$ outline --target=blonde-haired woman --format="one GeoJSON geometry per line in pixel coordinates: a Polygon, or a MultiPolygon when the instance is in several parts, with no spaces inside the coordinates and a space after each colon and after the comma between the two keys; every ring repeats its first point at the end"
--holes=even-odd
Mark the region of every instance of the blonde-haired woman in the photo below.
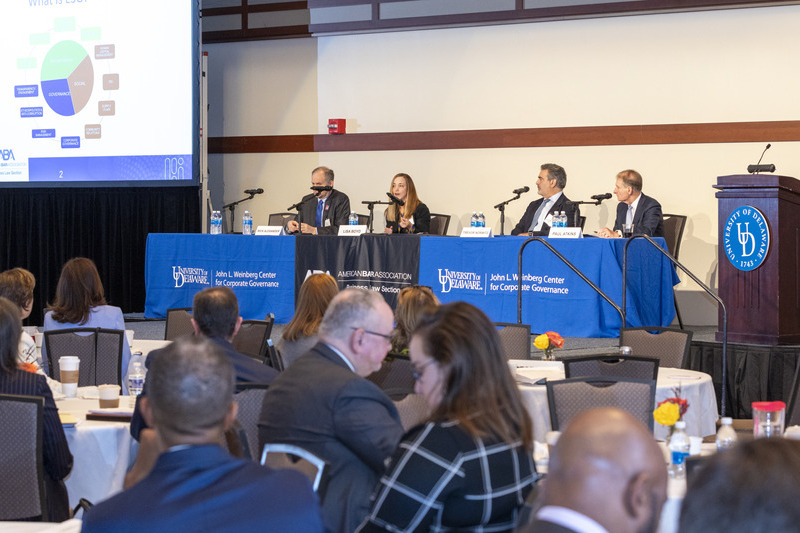
{"type": "Polygon", "coordinates": [[[281,354],[285,367],[287,367],[299,357],[311,349],[317,342],[317,337],[320,323],[330,302],[339,291],[336,280],[328,274],[318,273],[308,277],[301,286],[294,316],[284,329],[278,342],[277,347],[281,354]]]}
{"type": "Polygon", "coordinates": [[[385,211],[385,218],[386,226],[385,233],[389,234],[396,233],[429,233],[431,216],[428,207],[419,200],[414,183],[410,176],[404,173],[398,173],[393,178],[390,187],[391,194],[405,203],[402,207],[393,202],[385,211]]]}

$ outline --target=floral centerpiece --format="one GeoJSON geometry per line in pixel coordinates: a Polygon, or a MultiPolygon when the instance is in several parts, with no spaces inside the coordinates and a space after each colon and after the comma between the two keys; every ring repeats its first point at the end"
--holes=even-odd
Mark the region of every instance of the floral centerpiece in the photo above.
{"type": "Polygon", "coordinates": [[[549,331],[534,338],[534,346],[540,350],[544,351],[543,360],[555,360],[553,353],[554,349],[563,347],[564,343],[564,339],[557,332],[549,331]]]}
{"type": "Polygon", "coordinates": [[[686,399],[681,398],[681,388],[677,387],[673,392],[674,396],[666,399],[658,403],[656,408],[653,412],[654,421],[661,425],[670,427],[672,429],[677,421],[682,419],[684,415],[688,410],[689,404],[686,399]]]}

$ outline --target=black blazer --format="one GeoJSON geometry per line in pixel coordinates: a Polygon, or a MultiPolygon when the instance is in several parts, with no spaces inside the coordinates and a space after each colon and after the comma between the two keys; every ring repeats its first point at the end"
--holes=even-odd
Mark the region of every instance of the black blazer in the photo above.
{"type": "MultiPolygon", "coordinates": [[[[662,210],[659,202],[653,198],[645,195],[642,193],[633,219],[634,229],[634,233],[639,235],[644,234],[654,237],[664,237],[662,210]]],[[[615,224],[613,230],[622,232],[622,228],[627,216],[628,204],[621,202],[618,204],[615,224]]]]}
{"type": "MultiPolygon", "coordinates": [[[[576,220],[580,215],[579,206],[571,203],[569,199],[562,193],[561,197],[552,205],[548,213],[564,211],[568,220],[567,227],[577,227],[576,220]]],[[[523,233],[527,233],[533,220],[534,215],[544,199],[541,198],[530,203],[527,208],[523,216],[511,232],[511,235],[518,235],[523,233]]],[[[546,234],[551,227],[545,223],[542,227],[541,232],[546,234]]]]}
{"type": "Polygon", "coordinates": [[[424,203],[419,203],[413,214],[414,223],[413,230],[404,229],[399,226],[400,215],[398,210],[395,211],[396,217],[394,221],[386,220],[386,226],[392,228],[392,233],[429,233],[431,217],[430,211],[424,203]]]}
{"type": "MultiPolygon", "coordinates": [[[[334,189],[326,200],[323,215],[323,227],[317,227],[317,234],[324,235],[336,235],[340,225],[347,225],[349,220],[350,210],[350,203],[347,195],[339,191],[334,189]]],[[[309,194],[302,199],[303,203],[299,210],[295,220],[300,224],[305,223],[315,227],[317,202],[313,194],[309,194]]]]}

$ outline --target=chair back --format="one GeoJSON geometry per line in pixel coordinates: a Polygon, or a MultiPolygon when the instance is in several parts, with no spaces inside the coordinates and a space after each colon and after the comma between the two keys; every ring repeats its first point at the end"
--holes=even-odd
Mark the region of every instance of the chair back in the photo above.
{"type": "Polygon", "coordinates": [[[531,326],[527,324],[509,323],[495,322],[494,324],[497,329],[500,340],[507,359],[531,359],[531,326]]]}
{"type": "Polygon", "coordinates": [[[300,471],[311,480],[313,490],[319,494],[320,503],[324,495],[325,483],[324,475],[326,471],[326,462],[312,453],[298,446],[289,444],[269,443],[264,446],[261,458],[261,465],[277,469],[289,468],[300,471]]]}
{"type": "Polygon", "coordinates": [[[447,234],[451,216],[443,214],[431,213],[430,227],[429,232],[430,235],[440,235],[442,236],[447,234]]]}
{"type": "Polygon", "coordinates": [[[668,250],[675,259],[678,259],[682,238],[686,223],[687,217],[683,215],[671,214],[663,214],[664,237],[667,245],[668,250]]]}
{"type": "Polygon", "coordinates": [[[103,384],[114,384],[121,385],[121,364],[125,331],[99,328],[71,328],[69,329],[45,331],[44,336],[51,378],[60,380],[60,371],[59,358],[63,356],[77,356],[80,361],[78,387],[93,386],[103,384]]]}
{"type": "Polygon", "coordinates": [[[798,391],[800,388],[800,366],[798,366],[795,372],[793,384],[787,404],[787,409],[785,423],[785,427],[796,425],[800,425],[800,406],[798,406],[798,391]]]}
{"type": "Polygon", "coordinates": [[[599,407],[616,407],[629,413],[653,431],[653,420],[652,413],[654,409],[656,386],[655,380],[642,380],[615,378],[611,377],[605,378],[581,377],[546,382],[551,424],[553,431],[561,431],[575,415],[589,409],[599,407]]]}
{"type": "Polygon", "coordinates": [[[285,212],[280,213],[273,213],[269,214],[268,221],[268,226],[278,226],[285,227],[288,222],[295,219],[296,215],[295,213],[285,212]]]}
{"type": "Polygon", "coordinates": [[[266,356],[264,360],[264,364],[270,366],[281,373],[285,368],[284,362],[279,350],[275,347],[271,339],[267,339],[267,352],[266,356]]]}
{"type": "Polygon", "coordinates": [[[594,356],[567,358],[563,359],[566,378],[579,377],[617,377],[650,380],[657,380],[659,362],[658,358],[634,357],[628,356],[622,357],[614,355],[604,356],[594,356]]]}
{"type": "Polygon", "coordinates": [[[233,396],[238,405],[238,411],[237,418],[246,435],[246,444],[251,457],[255,459],[258,448],[258,422],[260,418],[264,397],[268,389],[268,385],[264,384],[247,383],[237,385],[238,392],[233,396]]]}
{"type": "Polygon", "coordinates": [[[369,375],[367,379],[379,386],[383,390],[403,389],[413,391],[415,383],[413,375],[414,371],[409,358],[406,356],[395,356],[390,360],[388,357],[382,362],[381,369],[369,375]]]}
{"type": "Polygon", "coordinates": [[[658,358],[662,367],[683,368],[687,360],[693,334],[691,331],[674,328],[646,327],[621,329],[620,346],[629,346],[632,350],[632,355],[658,358]]]}
{"type": "Polygon", "coordinates": [[[270,336],[274,321],[274,316],[270,314],[266,320],[244,320],[234,338],[232,343],[237,352],[242,353],[263,362],[267,354],[267,340],[270,336]]]}
{"type": "Polygon", "coordinates": [[[586,216],[581,215],[580,217],[579,215],[579,226],[581,229],[582,232],[584,229],[585,224],[586,220],[586,216]]]}
{"type": "Polygon", "coordinates": [[[0,394],[0,473],[0,520],[7,521],[38,517],[47,522],[47,507],[44,480],[43,447],[43,419],[44,397],[0,394]]]}
{"type": "Polygon", "coordinates": [[[367,215],[357,214],[358,220],[358,224],[360,225],[364,225],[368,226],[369,222],[369,215],[367,215]]]}
{"type": "Polygon", "coordinates": [[[401,399],[392,401],[397,409],[400,416],[402,427],[406,431],[425,421],[429,417],[430,409],[426,401],[422,395],[411,392],[401,399]]]}
{"type": "Polygon", "coordinates": [[[171,341],[183,336],[194,334],[194,329],[191,322],[192,307],[186,308],[176,308],[168,309],[166,314],[165,335],[165,340],[171,341]]]}

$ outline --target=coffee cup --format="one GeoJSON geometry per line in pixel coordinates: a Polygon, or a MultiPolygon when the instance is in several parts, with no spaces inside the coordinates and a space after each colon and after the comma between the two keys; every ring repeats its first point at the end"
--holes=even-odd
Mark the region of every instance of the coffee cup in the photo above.
{"type": "Polygon", "coordinates": [[[99,401],[99,405],[101,409],[115,408],[119,406],[119,397],[121,388],[119,385],[109,384],[98,385],[99,401]]]}
{"type": "Polygon", "coordinates": [[[79,369],[80,359],[76,356],[64,356],[59,358],[60,378],[62,385],[62,391],[67,398],[72,398],[76,397],[79,377],[79,369]]]}

